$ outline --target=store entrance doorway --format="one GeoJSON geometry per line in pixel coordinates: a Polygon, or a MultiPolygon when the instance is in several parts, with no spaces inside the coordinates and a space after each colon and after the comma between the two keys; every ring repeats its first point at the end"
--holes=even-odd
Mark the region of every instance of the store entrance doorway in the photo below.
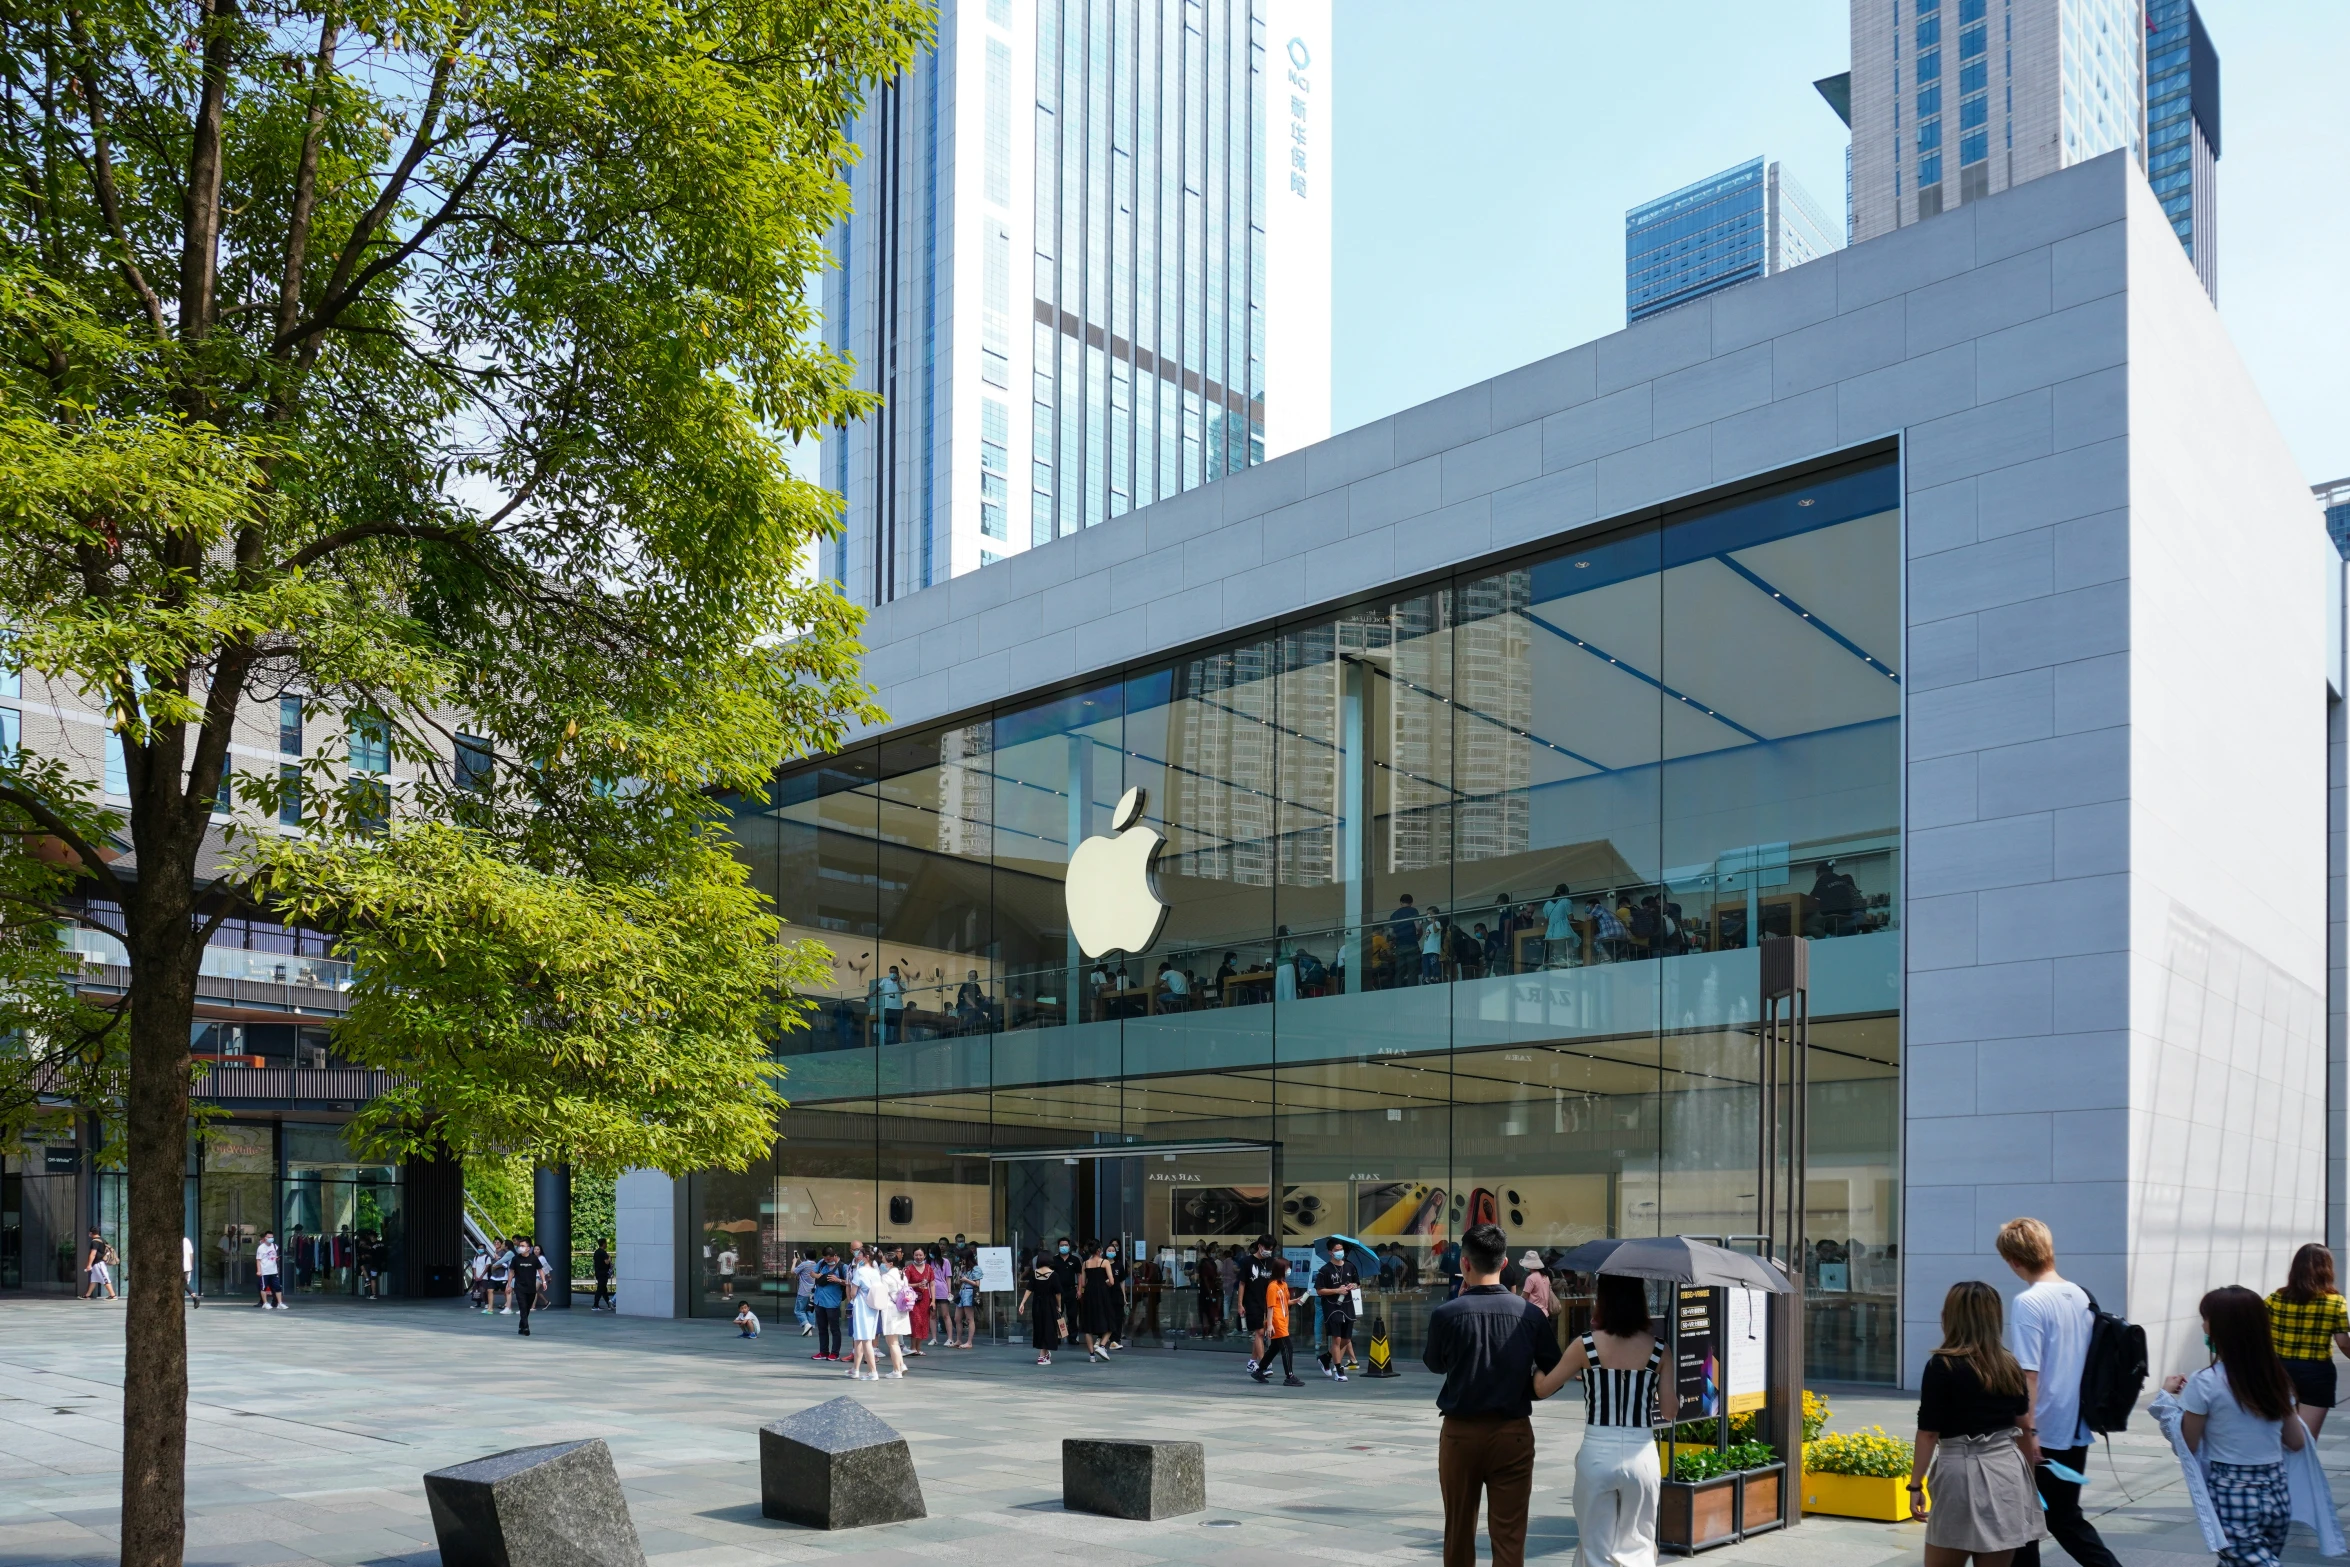
{"type": "MultiPolygon", "coordinates": [[[[1215,1143],[1009,1152],[992,1155],[996,1230],[1011,1248],[1016,1270],[1035,1250],[1053,1251],[1065,1236],[1078,1251],[1103,1242],[1115,1243],[1123,1272],[1128,1342],[1242,1349],[1249,1340],[1237,1330],[1237,1308],[1217,1273],[1212,1291],[1200,1288],[1200,1266],[1248,1248],[1258,1235],[1278,1231],[1271,1208],[1276,1187],[1276,1149],[1264,1143],[1215,1143]]],[[[1026,1320],[999,1321],[999,1336],[1008,1342],[1028,1334],[1026,1320]]]]}

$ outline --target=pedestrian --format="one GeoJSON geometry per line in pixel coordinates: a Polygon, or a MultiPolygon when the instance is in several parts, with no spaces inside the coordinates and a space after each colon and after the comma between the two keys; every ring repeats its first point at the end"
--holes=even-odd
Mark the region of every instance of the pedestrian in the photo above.
{"type": "MultiPolygon", "coordinates": [[[[1663,1375],[1664,1349],[1649,1310],[1645,1283],[1637,1278],[1604,1274],[1595,1279],[1593,1326],[1561,1358],[1556,1368],[1535,1378],[1535,1397],[1547,1398],[1572,1377],[1583,1381],[1587,1427],[1575,1461],[1573,1492],[1582,1567],[1654,1567],[1661,1478],[1652,1428],[1660,1417],[1669,1424],[1677,1411],[1677,1392],[1663,1375]]],[[[1522,1301],[1546,1342],[1557,1342],[1550,1319],[1534,1302],[1522,1301]]]]}
{"type": "Polygon", "coordinates": [[[84,1269],[86,1280],[83,1299],[96,1299],[101,1288],[106,1299],[118,1298],[112,1279],[109,1258],[111,1249],[98,1229],[92,1228],[89,1233],[84,1269]]]}
{"type": "Polygon", "coordinates": [[[1251,1352],[1246,1364],[1247,1373],[1253,1376],[1260,1368],[1266,1354],[1267,1322],[1266,1301],[1267,1287],[1273,1276],[1273,1239],[1270,1234],[1262,1234],[1254,1242],[1243,1268],[1240,1295],[1240,1312],[1242,1327],[1250,1336],[1251,1352]]]}
{"type": "Polygon", "coordinates": [[[1212,1242],[1203,1246],[1191,1267],[1197,1297],[1197,1332],[1201,1338],[1220,1337],[1222,1324],[1223,1282],[1217,1250],[1212,1242]]]}
{"type": "Polygon", "coordinates": [[[1230,1333],[1233,1324],[1240,1320],[1240,1301],[1243,1289],[1242,1253],[1239,1247],[1227,1246],[1219,1259],[1218,1272],[1221,1284],[1221,1296],[1219,1314],[1219,1337],[1230,1333]]]}
{"type": "Polygon", "coordinates": [[[928,1314],[932,1327],[932,1338],[943,1347],[952,1347],[954,1342],[952,1314],[952,1253],[947,1240],[942,1236],[927,1257],[931,1270],[930,1307],[928,1314]]]}
{"type": "Polygon", "coordinates": [[[821,1261],[812,1274],[812,1307],[815,1317],[819,1348],[811,1358],[816,1361],[836,1363],[841,1359],[841,1314],[846,1291],[847,1277],[836,1247],[825,1247],[821,1261]]]}
{"type": "Polygon", "coordinates": [[[891,1354],[893,1369],[889,1376],[902,1379],[905,1373],[903,1341],[912,1328],[912,1309],[916,1303],[916,1292],[900,1263],[900,1253],[894,1248],[889,1254],[882,1272],[881,1302],[882,1306],[882,1335],[887,1341],[891,1354]]]}
{"type": "Polygon", "coordinates": [[[1276,1256],[1270,1260],[1271,1276],[1265,1285],[1263,1326],[1264,1338],[1260,1363],[1251,1375],[1260,1384],[1268,1382],[1273,1359],[1278,1355],[1284,1374],[1283,1387],[1303,1387],[1302,1379],[1295,1376],[1291,1340],[1291,1294],[1288,1279],[1290,1264],[1286,1258],[1276,1256]]]}
{"type": "Polygon", "coordinates": [[[285,1310],[280,1277],[280,1250],[272,1232],[265,1231],[255,1253],[258,1294],[257,1306],[261,1309],[285,1310]]]}
{"type": "Polygon", "coordinates": [[[200,1289],[195,1270],[195,1247],[192,1237],[182,1234],[183,1297],[195,1308],[200,1308],[202,1300],[200,1289]]]}
{"type": "Polygon", "coordinates": [[[733,1296],[735,1272],[739,1264],[739,1255],[730,1239],[723,1242],[716,1260],[717,1271],[722,1297],[730,1300],[733,1296]]]}
{"type": "Polygon", "coordinates": [[[598,1237],[591,1264],[594,1281],[594,1294],[591,1301],[591,1311],[612,1309],[614,1301],[611,1286],[613,1271],[612,1258],[604,1238],[598,1237]]]}
{"type": "Polygon", "coordinates": [[[1476,1525],[1481,1501],[1485,1506],[1493,1567],[1522,1567],[1535,1452],[1530,1410],[1538,1373],[1555,1389],[1563,1380],[1549,1377],[1564,1361],[1557,1337],[1541,1314],[1498,1284],[1508,1241],[1498,1225],[1474,1225],[1463,1237],[1463,1263],[1469,1278],[1461,1293],[1430,1313],[1422,1363],[1445,1380],[1436,1400],[1442,1419],[1437,1466],[1445,1519],[1443,1567],[1476,1567],[1476,1525]]]}
{"type": "MultiPolygon", "coordinates": [[[[557,1266],[565,1267],[567,1276],[570,1258],[557,1259],[533,1242],[533,1252],[541,1265],[536,1291],[535,1308],[541,1311],[548,1309],[552,1277],[557,1266]]],[[[369,1254],[372,1272],[371,1286],[380,1280],[382,1273],[388,1270],[388,1250],[379,1239],[370,1243],[369,1254]]],[[[371,1287],[371,1297],[377,1292],[371,1287]]]]}
{"type": "Polygon", "coordinates": [[[1078,1328],[1089,1359],[1107,1362],[1109,1355],[1105,1342],[1115,1328],[1119,1297],[1107,1244],[1096,1244],[1078,1270],[1078,1328]]]}
{"type": "Polygon", "coordinates": [[[1161,1303],[1166,1285],[1164,1265],[1158,1258],[1146,1258],[1136,1264],[1133,1277],[1133,1301],[1128,1329],[1140,1332],[1150,1339],[1163,1339],[1165,1335],[1161,1320],[1161,1303]]]}
{"type": "Polygon", "coordinates": [[[852,1348],[851,1378],[879,1380],[877,1357],[877,1342],[882,1329],[882,1272],[877,1255],[860,1244],[851,1251],[849,1285],[852,1348]]]}
{"type": "Polygon", "coordinates": [[[980,1281],[976,1249],[965,1245],[957,1254],[953,1280],[955,1320],[950,1329],[949,1338],[950,1345],[968,1350],[974,1348],[975,1310],[980,1281]]]}
{"type": "Polygon", "coordinates": [[[518,1336],[531,1336],[530,1315],[538,1303],[541,1278],[547,1262],[529,1237],[517,1240],[509,1267],[510,1297],[520,1296],[518,1336]]]}
{"type": "Polygon", "coordinates": [[[2296,1387],[2297,1412],[2312,1437],[2321,1434],[2327,1415],[2337,1399],[2337,1373],[2331,1356],[2335,1347],[2350,1355],[2350,1313],[2337,1289],[2333,1256],[2325,1246],[2313,1242],[2300,1247],[2293,1258],[2286,1285],[2266,1298],[2274,1345],[2296,1387]]]}
{"type": "Polygon", "coordinates": [[[1518,1260],[1522,1275],[1516,1292],[1544,1313],[1546,1317],[1555,1316],[1555,1296],[1553,1286],[1542,1258],[1537,1251],[1530,1249],[1518,1260]]]}
{"type": "Polygon", "coordinates": [[[502,1297],[498,1314],[513,1314],[513,1267],[517,1247],[511,1239],[501,1239],[494,1243],[496,1255],[492,1259],[489,1277],[492,1295],[502,1297]]]}
{"type": "Polygon", "coordinates": [[[738,1309],[733,1321],[740,1331],[739,1336],[748,1339],[756,1339],[760,1333],[760,1322],[749,1301],[745,1300],[739,1304],[738,1309]]]}
{"type": "Polygon", "coordinates": [[[1059,1276],[1064,1266],[1060,1253],[1048,1255],[1040,1251],[1032,1255],[1022,1279],[1022,1289],[1014,1311],[1016,1315],[1033,1312],[1031,1319],[1032,1346],[1037,1350],[1037,1366],[1050,1366],[1052,1353],[1064,1339],[1060,1321],[1061,1292],[1059,1276]]]}
{"type": "Polygon", "coordinates": [[[1360,1273],[1348,1258],[1344,1241],[1331,1239],[1327,1248],[1328,1261],[1314,1275],[1312,1285],[1322,1307],[1324,1346],[1319,1358],[1324,1376],[1342,1382],[1348,1380],[1346,1372],[1355,1365],[1353,1331],[1361,1310],[1360,1273]]]}
{"type": "Polygon", "coordinates": [[[810,1252],[796,1251],[792,1271],[795,1316],[801,1326],[801,1337],[813,1336],[816,1322],[814,1299],[815,1276],[818,1262],[810,1252]]]}
{"type": "Polygon", "coordinates": [[[2214,1363],[2190,1376],[2168,1376],[2162,1385],[2182,1407],[2181,1434],[2187,1446],[2203,1459],[2212,1505],[2230,1545],[2218,1558],[2232,1567],[2278,1567],[2292,1514],[2284,1452],[2302,1450],[2309,1437],[2301,1421],[2294,1418],[2297,1390],[2271,1338],[2269,1313],[2259,1296],[2239,1285],[2207,1292],[2198,1306],[2214,1363]]]}
{"type": "MultiPolygon", "coordinates": [[[[2020,1425],[2023,1452],[2033,1466],[2035,1485],[2044,1501],[2047,1532],[2083,1567],[2119,1567],[2119,1563],[2080,1509],[2081,1483],[2058,1478],[2051,1464],[2082,1474],[2092,1434],[2081,1409],[2080,1388],[2089,1345],[2093,1309],[2087,1292],[2057,1274],[2053,1236],[2045,1223],[2033,1218],[2016,1218],[2000,1228],[1994,1245],[2002,1258],[2027,1287],[2015,1298],[2009,1314],[2010,1346],[2025,1373],[2032,1408],[2020,1425]]],[[[2019,1547],[2013,1567],[2040,1567],[2041,1547],[2037,1538],[2019,1547]]]]}
{"type": "Polygon", "coordinates": [[[1909,1498],[1911,1517],[1926,1522],[1925,1567],[1962,1567],[1969,1555],[1982,1567],[2006,1567],[2016,1550],[2046,1533],[2030,1470],[2017,1439],[2029,1404],[2024,1370],[2003,1342],[2003,1308],[1997,1291],[1986,1282],[1969,1280],[1952,1285],[1942,1307],[1942,1341],[1923,1369],[1909,1498]]]}
{"type": "Polygon", "coordinates": [[[925,1352],[923,1346],[932,1338],[936,1275],[927,1250],[916,1247],[909,1264],[904,1271],[905,1281],[914,1293],[910,1314],[911,1344],[907,1354],[921,1357],[925,1352]]]}

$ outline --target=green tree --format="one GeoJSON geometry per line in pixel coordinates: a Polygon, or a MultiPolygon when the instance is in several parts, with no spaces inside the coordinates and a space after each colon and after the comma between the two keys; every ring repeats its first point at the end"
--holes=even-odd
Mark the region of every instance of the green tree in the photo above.
{"type": "MultiPolygon", "coordinates": [[[[133,1278],[169,1281],[177,1265],[193,987],[211,923],[245,906],[324,923],[344,937],[363,977],[337,1048],[403,1079],[360,1129],[382,1154],[438,1143],[603,1168],[736,1162],[768,1144],[777,1097],[764,1041],[805,964],[728,854],[710,791],[757,789],[777,760],[875,715],[856,676],[853,608],[795,570],[837,518],[826,495],[789,475],[782,443],[868,411],[839,359],[817,346],[804,286],[845,203],[846,127],[866,90],[904,69],[931,26],[916,0],[469,0],[23,0],[0,13],[0,609],[26,671],[86,692],[108,712],[129,788],[117,835],[52,771],[11,762],[0,776],[11,854],[54,843],[92,891],[119,904],[131,965],[120,1091],[133,1278]],[[288,784],[232,765],[237,714],[289,691],[354,720],[355,746],[305,763],[301,836],[270,828],[288,784]],[[226,779],[245,827],[222,866],[207,823],[226,779]],[[485,744],[456,768],[458,716],[485,744]]],[[[156,1567],[181,1560],[186,1354],[174,1291],[135,1288],[127,1314],[122,1561],[156,1567]]],[[[57,914],[8,903],[13,923],[57,914]]]]}

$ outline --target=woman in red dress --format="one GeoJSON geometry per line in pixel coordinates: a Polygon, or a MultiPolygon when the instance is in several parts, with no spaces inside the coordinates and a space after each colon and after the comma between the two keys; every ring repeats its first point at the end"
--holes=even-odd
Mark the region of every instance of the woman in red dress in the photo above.
{"type": "Polygon", "coordinates": [[[933,1304],[933,1265],[922,1248],[916,1248],[904,1273],[914,1296],[911,1312],[911,1355],[919,1356],[923,1354],[921,1346],[929,1339],[933,1304]]]}

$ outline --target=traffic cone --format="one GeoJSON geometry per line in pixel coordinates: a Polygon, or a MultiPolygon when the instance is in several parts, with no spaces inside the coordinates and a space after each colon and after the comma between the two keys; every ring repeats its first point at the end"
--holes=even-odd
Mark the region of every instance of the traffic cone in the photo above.
{"type": "Polygon", "coordinates": [[[1392,1357],[1385,1320],[1382,1314],[1373,1319],[1368,1350],[1368,1365],[1361,1375],[1367,1378],[1391,1378],[1398,1375],[1392,1364],[1392,1357]]]}

